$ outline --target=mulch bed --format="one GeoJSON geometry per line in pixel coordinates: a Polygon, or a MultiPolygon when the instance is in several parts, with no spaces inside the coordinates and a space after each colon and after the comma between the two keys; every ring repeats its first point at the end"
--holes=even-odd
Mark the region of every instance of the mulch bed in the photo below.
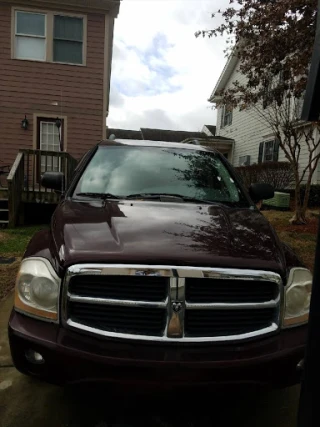
{"type": "Polygon", "coordinates": [[[278,225],[277,227],[277,231],[286,231],[291,232],[304,233],[317,234],[319,222],[318,218],[313,217],[308,219],[308,224],[302,225],[289,225],[291,224],[284,226],[278,225]]]}

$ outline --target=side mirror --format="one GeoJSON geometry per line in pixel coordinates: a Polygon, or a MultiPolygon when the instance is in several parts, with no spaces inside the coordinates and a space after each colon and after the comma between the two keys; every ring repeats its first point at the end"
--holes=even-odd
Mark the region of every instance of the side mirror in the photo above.
{"type": "Polygon", "coordinates": [[[249,189],[249,193],[251,198],[254,203],[258,203],[259,201],[266,200],[270,199],[274,197],[274,187],[268,184],[252,184],[249,189]]]}
{"type": "Polygon", "coordinates": [[[58,192],[63,193],[65,190],[65,177],[63,173],[59,172],[46,172],[42,175],[41,180],[41,185],[46,188],[52,189],[58,192]]]}

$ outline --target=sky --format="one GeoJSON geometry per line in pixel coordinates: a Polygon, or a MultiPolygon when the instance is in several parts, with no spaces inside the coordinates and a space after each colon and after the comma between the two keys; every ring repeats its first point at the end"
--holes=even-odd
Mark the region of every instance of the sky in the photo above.
{"type": "Polygon", "coordinates": [[[115,22],[115,26],[109,116],[107,122],[108,127],[137,130],[143,127],[177,130],[201,131],[204,125],[216,125],[216,112],[208,100],[226,62],[224,51],[226,46],[224,38],[196,38],[194,34],[199,30],[212,28],[219,23],[219,18],[211,18],[213,12],[228,5],[230,0],[122,0],[120,13],[115,22]]]}

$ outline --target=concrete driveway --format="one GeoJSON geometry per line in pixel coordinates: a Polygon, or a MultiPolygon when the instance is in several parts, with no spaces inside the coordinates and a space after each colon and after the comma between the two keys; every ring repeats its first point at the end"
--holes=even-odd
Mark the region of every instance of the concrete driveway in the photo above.
{"type": "Polygon", "coordinates": [[[230,425],[251,427],[291,427],[295,426],[299,395],[299,386],[281,391],[255,394],[241,393],[234,394],[232,390],[226,394],[211,394],[205,393],[201,396],[192,393],[180,395],[176,393],[133,396],[129,394],[116,395],[112,391],[104,389],[89,390],[79,389],[65,389],[45,384],[22,375],[15,370],[11,361],[7,338],[7,323],[12,305],[12,296],[0,305],[0,427],[7,427],[83,427],[112,427],[149,426],[170,427],[174,426],[195,427],[223,426],[230,425]]]}

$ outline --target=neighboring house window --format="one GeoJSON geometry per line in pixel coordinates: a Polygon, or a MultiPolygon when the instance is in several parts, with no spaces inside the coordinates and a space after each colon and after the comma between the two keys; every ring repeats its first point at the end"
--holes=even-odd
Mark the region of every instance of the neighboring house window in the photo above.
{"type": "Polygon", "coordinates": [[[16,14],[15,39],[15,56],[19,59],[28,59],[46,61],[46,16],[45,14],[17,11],[16,14]]]}
{"type": "Polygon", "coordinates": [[[250,155],[245,155],[247,156],[240,156],[239,159],[239,166],[248,166],[250,165],[251,157],[250,155]]]}
{"type": "Polygon", "coordinates": [[[81,64],[83,63],[83,18],[72,17],[57,15],[54,18],[54,28],[53,51],[53,62],[59,62],[81,64]]]}
{"type": "Polygon", "coordinates": [[[258,163],[267,162],[273,162],[278,161],[279,155],[279,144],[278,140],[274,139],[266,141],[260,143],[259,150],[259,154],[258,163]]]}
{"type": "Polygon", "coordinates": [[[17,59],[24,59],[82,65],[85,65],[86,37],[86,17],[65,15],[52,12],[42,13],[32,12],[20,10],[15,10],[15,33],[14,56],[17,59]]]}
{"type": "Polygon", "coordinates": [[[224,127],[232,124],[233,115],[232,108],[230,107],[223,106],[221,112],[221,128],[225,128],[224,127]]]}

